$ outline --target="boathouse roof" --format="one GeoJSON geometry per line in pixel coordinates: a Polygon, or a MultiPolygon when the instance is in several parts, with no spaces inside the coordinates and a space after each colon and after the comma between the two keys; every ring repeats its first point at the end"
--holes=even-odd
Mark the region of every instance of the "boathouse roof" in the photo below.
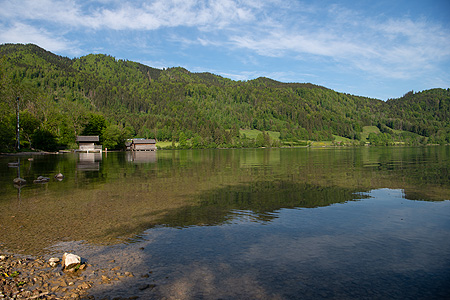
{"type": "Polygon", "coordinates": [[[134,139],[132,140],[133,144],[156,144],[156,140],[154,139],[134,139]]]}
{"type": "Polygon", "coordinates": [[[99,142],[99,136],[77,136],[76,141],[79,142],[99,142]]]}

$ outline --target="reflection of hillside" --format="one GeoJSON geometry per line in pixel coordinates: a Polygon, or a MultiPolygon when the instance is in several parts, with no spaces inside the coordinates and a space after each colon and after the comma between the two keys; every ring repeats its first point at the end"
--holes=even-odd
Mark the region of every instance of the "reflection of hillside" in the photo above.
{"type": "Polygon", "coordinates": [[[240,167],[251,167],[265,165],[276,165],[280,164],[280,151],[277,149],[267,149],[267,151],[260,151],[260,149],[252,149],[241,153],[240,157],[240,167]]]}
{"type": "Polygon", "coordinates": [[[321,187],[313,186],[308,184],[285,181],[263,181],[261,182],[250,182],[249,184],[235,185],[222,187],[211,191],[207,191],[198,196],[199,200],[199,205],[195,206],[185,207],[170,212],[162,218],[159,222],[168,226],[182,227],[196,225],[215,225],[230,221],[234,218],[240,216],[242,211],[246,211],[252,215],[252,219],[257,222],[268,222],[277,217],[276,211],[285,208],[310,208],[328,206],[332,204],[358,200],[367,197],[359,193],[355,190],[337,187],[321,187]]]}

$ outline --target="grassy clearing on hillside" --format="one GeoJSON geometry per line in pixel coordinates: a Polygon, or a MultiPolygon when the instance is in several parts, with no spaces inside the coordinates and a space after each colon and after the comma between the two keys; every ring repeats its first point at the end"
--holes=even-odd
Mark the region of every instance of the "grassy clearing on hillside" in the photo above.
{"type": "MultiPolygon", "coordinates": [[[[262,134],[262,131],[254,129],[241,129],[240,132],[241,137],[245,134],[246,137],[250,139],[256,139],[258,135],[258,134],[262,134]]],[[[279,140],[280,136],[280,132],[268,131],[265,132],[268,133],[272,141],[273,140],[279,140]]]]}
{"type": "MultiPolygon", "coordinates": [[[[280,138],[280,132],[266,131],[269,135],[272,141],[280,141],[280,146],[289,147],[302,147],[306,146],[317,147],[330,147],[338,145],[360,145],[359,141],[336,135],[333,135],[335,141],[313,141],[309,140],[287,141],[281,141],[280,138]]],[[[381,133],[378,127],[374,126],[364,126],[361,135],[361,141],[367,141],[368,137],[370,133],[380,134],[381,133]]],[[[241,138],[245,136],[248,139],[252,139],[256,140],[258,135],[263,133],[262,131],[254,129],[241,129],[240,132],[241,138]]],[[[172,147],[172,141],[158,141],[156,145],[161,149],[168,148],[172,147]]],[[[392,130],[398,135],[404,131],[396,130],[392,130]]],[[[175,147],[179,146],[179,142],[175,142],[175,147]]],[[[191,143],[188,141],[188,145],[191,143]]]]}
{"type": "Polygon", "coordinates": [[[370,133],[374,133],[377,134],[381,133],[378,127],[376,126],[364,126],[363,128],[363,132],[361,134],[361,140],[367,140],[370,133]]]}
{"type": "Polygon", "coordinates": [[[354,141],[348,138],[343,137],[335,135],[332,136],[335,138],[335,142],[351,143],[354,141]]]}

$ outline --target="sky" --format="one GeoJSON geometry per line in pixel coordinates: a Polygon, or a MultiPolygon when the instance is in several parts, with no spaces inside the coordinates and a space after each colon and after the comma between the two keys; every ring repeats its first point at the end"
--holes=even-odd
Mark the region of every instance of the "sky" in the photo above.
{"type": "Polygon", "coordinates": [[[116,58],[134,61],[156,68],[183,67],[192,72],[208,72],[236,80],[251,80],[262,76],[285,82],[313,83],[341,92],[384,100],[400,97],[411,90],[418,91],[433,88],[450,88],[450,0],[350,0],[346,1],[246,0],[100,0],[94,1],[78,0],[0,0],[0,43],[32,43],[56,54],[72,58],[94,53],[108,54],[116,58]]]}

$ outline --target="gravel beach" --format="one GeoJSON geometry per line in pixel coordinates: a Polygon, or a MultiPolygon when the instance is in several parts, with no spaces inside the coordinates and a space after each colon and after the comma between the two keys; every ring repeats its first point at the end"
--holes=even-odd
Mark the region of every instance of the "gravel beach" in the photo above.
{"type": "MultiPolygon", "coordinates": [[[[42,257],[33,257],[14,255],[0,255],[0,299],[97,299],[89,294],[89,290],[96,285],[112,284],[124,278],[135,276],[130,272],[122,271],[120,267],[116,267],[105,269],[101,269],[88,263],[83,263],[77,270],[67,271],[63,271],[60,263],[53,267],[50,265],[49,260],[42,257]]],[[[113,298],[116,299],[135,299],[138,297],[131,297],[129,298],[113,298]]]]}

